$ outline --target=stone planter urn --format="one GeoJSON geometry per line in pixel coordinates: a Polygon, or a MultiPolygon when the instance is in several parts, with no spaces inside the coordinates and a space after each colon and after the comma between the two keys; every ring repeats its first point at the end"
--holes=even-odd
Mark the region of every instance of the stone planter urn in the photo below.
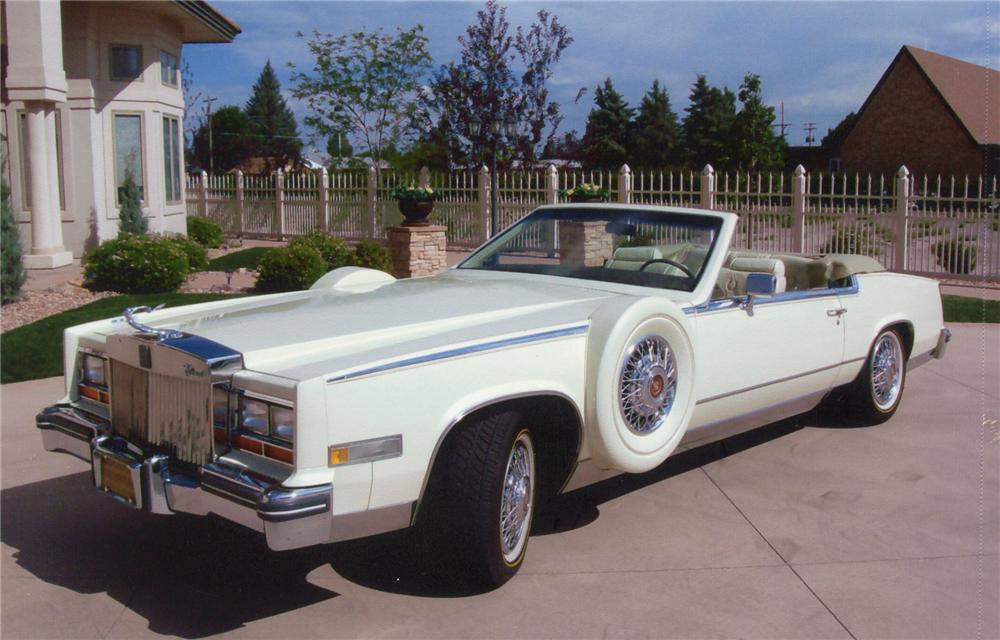
{"type": "Polygon", "coordinates": [[[606,202],[607,198],[602,195],[570,194],[570,203],[599,203],[606,202]]]}
{"type": "Polygon", "coordinates": [[[404,226],[427,226],[431,224],[428,218],[433,209],[434,203],[433,198],[400,198],[398,201],[398,207],[405,219],[404,226]]]}

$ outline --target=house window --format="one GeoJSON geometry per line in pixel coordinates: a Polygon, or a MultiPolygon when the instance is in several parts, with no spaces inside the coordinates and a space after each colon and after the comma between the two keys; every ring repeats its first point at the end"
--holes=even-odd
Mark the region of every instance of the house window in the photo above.
{"type": "Polygon", "coordinates": [[[143,157],[142,118],[140,114],[131,114],[115,113],[114,119],[115,176],[119,204],[121,199],[122,191],[126,176],[131,173],[133,179],[139,187],[140,199],[145,200],[143,184],[143,157]]]}
{"type": "Polygon", "coordinates": [[[164,51],[160,51],[160,59],[161,81],[164,84],[175,87],[178,85],[179,67],[178,57],[164,51]]]}
{"type": "MultiPolygon", "coordinates": [[[[21,173],[23,181],[22,197],[23,209],[28,210],[32,209],[31,196],[31,165],[29,161],[27,148],[28,144],[28,138],[26,124],[26,113],[21,111],[18,119],[19,127],[19,139],[21,163],[21,173]]],[[[60,201],[60,209],[65,210],[65,196],[63,162],[63,154],[61,118],[61,113],[57,108],[55,116],[56,153],[60,201]]]]}
{"type": "Polygon", "coordinates": [[[180,123],[178,118],[170,116],[164,116],[162,121],[163,129],[163,149],[165,193],[167,202],[178,202],[182,199],[180,169],[181,153],[179,129],[180,123]]]}
{"type": "Polygon", "coordinates": [[[142,52],[141,47],[132,45],[111,45],[110,51],[111,71],[111,79],[131,81],[140,77],[142,70],[142,52]]]}

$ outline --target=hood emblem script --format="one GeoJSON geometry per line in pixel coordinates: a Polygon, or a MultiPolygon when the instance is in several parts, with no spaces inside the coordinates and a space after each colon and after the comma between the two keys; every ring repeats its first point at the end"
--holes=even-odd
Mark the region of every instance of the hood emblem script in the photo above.
{"type": "Polygon", "coordinates": [[[135,314],[155,311],[162,308],[162,304],[154,308],[143,306],[133,307],[125,309],[123,316],[126,322],[135,329],[143,333],[155,335],[159,341],[182,338],[185,335],[180,331],[169,329],[157,329],[143,323],[136,319],[135,314]]]}

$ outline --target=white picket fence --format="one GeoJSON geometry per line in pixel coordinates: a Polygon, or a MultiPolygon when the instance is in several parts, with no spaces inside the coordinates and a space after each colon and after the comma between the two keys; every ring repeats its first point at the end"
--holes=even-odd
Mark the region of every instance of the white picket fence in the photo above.
{"type": "MultiPolygon", "coordinates": [[[[895,271],[960,279],[988,281],[1000,280],[1000,197],[996,178],[914,177],[902,166],[895,176],[808,174],[800,167],[792,174],[717,173],[709,165],[701,172],[635,171],[624,165],[619,172],[545,169],[497,175],[498,228],[508,227],[541,204],[564,202],[561,192],[583,182],[602,185],[614,202],[691,207],[731,211],[741,216],[732,246],[759,251],[817,253],[843,252],[868,254],[895,271]]],[[[187,177],[187,214],[210,217],[220,223],[228,236],[282,239],[317,229],[352,240],[385,238],[385,228],[403,221],[389,192],[396,184],[432,186],[437,194],[432,220],[447,227],[449,247],[472,248],[488,239],[491,201],[489,170],[413,174],[384,170],[297,173],[201,175],[187,177]]]]}

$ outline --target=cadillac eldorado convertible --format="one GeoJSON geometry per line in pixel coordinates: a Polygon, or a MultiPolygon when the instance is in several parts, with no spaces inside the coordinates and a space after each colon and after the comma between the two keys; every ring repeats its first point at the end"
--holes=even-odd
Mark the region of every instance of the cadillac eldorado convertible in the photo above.
{"type": "Polygon", "coordinates": [[[271,549],[284,550],[366,536],[429,522],[453,542],[448,547],[473,575],[494,586],[507,581],[521,566],[538,500],[620,472],[641,473],[657,467],[673,453],[808,411],[825,401],[872,423],[888,420],[900,404],[908,369],[943,355],[950,335],[943,325],[939,286],[934,280],[886,272],[877,261],[863,256],[758,253],[729,249],[738,218],[730,213],[668,207],[592,204],[543,206],[482,246],[456,267],[436,276],[398,281],[383,272],[349,267],[329,272],[306,291],[248,297],[166,309],[132,308],[119,317],[69,328],[64,335],[66,397],[36,416],[45,448],[72,453],[91,463],[95,487],[129,506],[155,513],[217,514],[263,533],[271,549]]]}

